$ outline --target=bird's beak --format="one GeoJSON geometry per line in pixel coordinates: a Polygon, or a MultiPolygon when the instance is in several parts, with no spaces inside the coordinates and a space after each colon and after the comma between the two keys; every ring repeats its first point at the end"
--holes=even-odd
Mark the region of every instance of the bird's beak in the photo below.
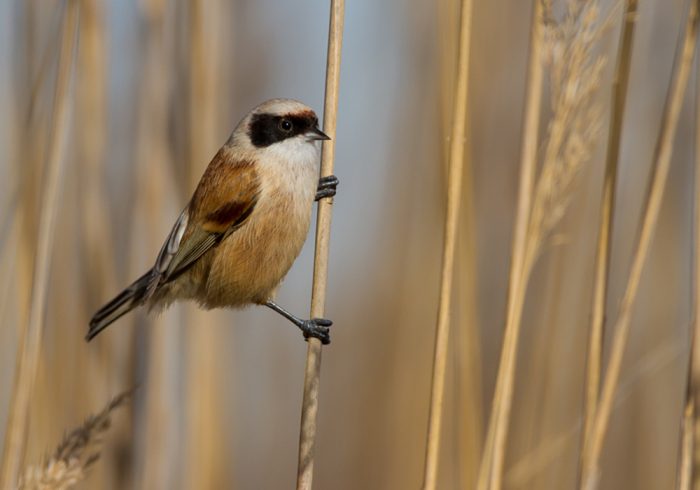
{"type": "Polygon", "coordinates": [[[309,130],[306,134],[307,139],[311,141],[318,140],[328,140],[332,139],[318,128],[314,127],[313,129],[309,130]]]}

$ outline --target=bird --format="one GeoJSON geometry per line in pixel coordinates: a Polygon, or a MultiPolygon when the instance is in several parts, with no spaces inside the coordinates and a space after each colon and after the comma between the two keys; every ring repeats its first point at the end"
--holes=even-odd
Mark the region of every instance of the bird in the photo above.
{"type": "Polygon", "coordinates": [[[154,266],[96,312],[90,321],[86,341],[90,341],[108,326],[135,308],[144,306],[150,311],[160,312],[177,300],[194,301],[202,308],[239,308],[251,305],[267,306],[289,320],[301,330],[305,338],[316,337],[324,344],[330,343],[329,328],[333,322],[324,318],[301,319],[273,301],[275,291],[299,254],[308,234],[314,201],[334,197],[339,180],[333,174],[319,179],[319,164],[322,141],[331,139],[318,127],[318,118],[313,110],[299,101],[288,99],[271,99],[252,109],[238,124],[206,168],[189,202],[179,216],[155,260],[154,266]]]}

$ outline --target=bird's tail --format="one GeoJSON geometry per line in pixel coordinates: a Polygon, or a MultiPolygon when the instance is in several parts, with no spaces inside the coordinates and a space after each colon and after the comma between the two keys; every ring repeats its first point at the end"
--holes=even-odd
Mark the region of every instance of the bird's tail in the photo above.
{"type": "Polygon", "coordinates": [[[151,275],[151,271],[149,271],[133,283],[113,299],[97,311],[92,318],[89,325],[89,330],[85,338],[89,342],[104,329],[119,318],[141,304],[146,296],[151,275]]]}

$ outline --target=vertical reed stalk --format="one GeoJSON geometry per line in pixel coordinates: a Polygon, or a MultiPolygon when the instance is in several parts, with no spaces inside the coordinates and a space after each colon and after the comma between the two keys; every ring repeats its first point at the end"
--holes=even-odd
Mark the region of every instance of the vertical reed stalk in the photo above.
{"type": "MultiPolygon", "coordinates": [[[[130,220],[134,242],[132,250],[132,266],[143,267],[144,257],[141,252],[146,248],[157,251],[162,244],[161,226],[169,198],[175,195],[169,164],[173,158],[168,139],[168,104],[172,89],[169,73],[175,34],[174,20],[168,2],[161,0],[140,0],[138,4],[142,53],[140,60],[139,87],[136,100],[138,123],[135,129],[136,154],[134,158],[135,166],[132,172],[134,194],[130,220]]],[[[137,420],[136,434],[138,439],[134,461],[135,488],[148,489],[174,488],[182,484],[182,465],[179,457],[184,446],[183,431],[179,430],[182,404],[176,388],[180,385],[178,331],[170,329],[165,317],[161,315],[146,321],[148,329],[141,329],[136,338],[145,345],[143,362],[146,378],[142,409],[137,420]]],[[[153,259],[149,256],[145,259],[149,262],[153,259]]]]}
{"type": "Polygon", "coordinates": [[[451,312],[452,285],[454,272],[454,261],[461,201],[463,172],[465,153],[467,114],[472,6],[472,0],[462,0],[461,5],[460,25],[457,72],[450,142],[446,217],[445,221],[443,259],[441,277],[440,294],[433,365],[432,385],[423,488],[427,490],[432,490],[436,488],[443,409],[444,390],[451,312]]]}
{"type": "Polygon", "coordinates": [[[526,240],[537,162],[538,135],[541,109],[543,73],[542,60],[542,0],[535,0],[533,7],[525,115],[522,139],[519,186],[510,271],[507,303],[506,324],[496,390],[494,396],[482,461],[480,467],[477,488],[483,490],[489,488],[493,467],[502,467],[504,456],[504,448],[501,442],[496,458],[496,441],[505,435],[499,428],[503,423],[499,409],[505,389],[504,378],[507,364],[513,356],[516,347],[519,328],[515,323],[514,311],[518,302],[524,301],[525,287],[523,280],[523,265],[525,256],[526,240]]]}
{"type": "MultiPolygon", "coordinates": [[[[305,371],[299,445],[297,484],[297,490],[308,490],[312,488],[315,441],[317,429],[317,420],[322,344],[317,338],[309,338],[305,371]]],[[[326,75],[323,130],[331,137],[330,141],[324,141],[320,173],[322,177],[333,174],[335,150],[339,82],[344,19],[344,0],[331,0],[326,75]]],[[[327,279],[330,231],[332,212],[332,198],[321,199],[318,206],[312,293],[310,313],[312,318],[324,316],[327,279]]]]}
{"type": "Polygon", "coordinates": [[[613,87],[610,128],[609,129],[604,183],[597,244],[591,325],[589,335],[585,388],[584,426],[582,445],[585,444],[598,402],[602,364],[605,310],[609,276],[609,268],[613,226],[613,217],[622,128],[630,73],[632,49],[637,15],[637,0],[627,0],[625,4],[618,57],[613,87]]]}
{"type": "MultiPolygon", "coordinates": [[[[21,28],[22,34],[15,39],[16,44],[24,46],[15,68],[18,74],[16,85],[18,98],[26,103],[26,118],[23,122],[18,144],[21,149],[22,165],[17,166],[18,190],[20,216],[16,265],[15,286],[18,297],[16,302],[18,314],[17,331],[19,339],[24,335],[22,331],[28,323],[31,299],[34,259],[36,255],[38,210],[38,196],[40,192],[42,162],[46,159],[45,147],[48,137],[37,138],[38,134],[45,135],[46,127],[38,109],[43,93],[40,89],[50,84],[52,60],[57,58],[60,43],[47,43],[41,49],[41,54],[37,53],[38,13],[31,2],[22,2],[24,22],[21,28]]],[[[60,39],[65,11],[57,9],[55,28],[48,39],[60,39]]]]}
{"type": "MultiPolygon", "coordinates": [[[[104,198],[108,193],[105,175],[106,160],[105,155],[109,123],[108,106],[108,77],[109,55],[107,41],[109,36],[106,4],[101,0],[79,0],[81,13],[80,50],[77,61],[75,133],[80,135],[76,142],[76,162],[80,168],[75,174],[80,200],[74,213],[79,222],[80,232],[76,239],[76,250],[81,262],[81,288],[79,295],[82,301],[80,311],[86,313],[116,288],[117,266],[114,229],[108,225],[110,217],[108,200],[104,198]]],[[[99,354],[90,358],[88,364],[81,364],[88,359],[78,358],[76,369],[85,374],[84,392],[87,397],[100,396],[97,387],[107,388],[103,381],[109,378],[116,361],[123,354],[114,343],[104,344],[99,354]]],[[[82,335],[83,325],[76,321],[76,326],[82,335]]],[[[66,348],[75,345],[71,340],[61,347],[66,348]]],[[[72,356],[72,352],[62,352],[61,356],[72,356]]],[[[56,298],[57,303],[66,302],[61,298],[56,298]]],[[[123,383],[131,382],[124,378],[123,383]]]]}
{"type": "MultiPolygon", "coordinates": [[[[596,1],[585,3],[570,1],[562,21],[547,23],[547,48],[551,90],[552,117],[548,125],[546,144],[543,153],[542,169],[538,178],[527,223],[521,269],[515,273],[519,275],[517,293],[513,295],[508,314],[497,383],[491,429],[493,433],[488,442],[493,444],[493,457],[492,466],[487,477],[492,489],[501,489],[508,430],[513,399],[519,337],[528,282],[539,255],[552,237],[552,232],[564,215],[570,202],[574,183],[581,167],[590,158],[599,128],[599,110],[594,98],[604,63],[603,58],[594,56],[596,43],[600,36],[601,28],[598,22],[598,5],[596,1]]],[[[551,19],[550,4],[542,4],[547,6],[547,17],[551,19]]]]}
{"type": "MultiPolygon", "coordinates": [[[[473,198],[474,180],[471,155],[464,162],[462,185],[463,191],[457,241],[458,246],[456,260],[457,273],[454,290],[460,300],[458,312],[459,321],[454,324],[454,340],[457,370],[456,381],[455,412],[457,416],[457,459],[459,470],[459,487],[473,488],[476,482],[483,441],[483,404],[481,374],[482,368],[480,333],[478,319],[477,294],[477,277],[476,222],[473,198]]],[[[465,134],[471,136],[470,121],[468,116],[465,134]]]]}
{"type": "Polygon", "coordinates": [[[20,332],[20,344],[10,411],[6,433],[0,481],[0,488],[15,488],[24,456],[29,425],[28,413],[38,368],[48,290],[52,251],[64,171],[67,164],[66,153],[73,109],[72,92],[78,41],[79,14],[77,1],[68,0],[64,5],[63,29],[61,37],[57,77],[46,173],[42,193],[42,202],[40,210],[37,252],[33,277],[30,312],[27,327],[20,332]]]}
{"type": "MultiPolygon", "coordinates": [[[[205,312],[193,306],[188,306],[186,312],[186,339],[187,359],[186,368],[187,390],[187,441],[184,459],[187,463],[185,488],[226,488],[226,471],[233,463],[233,458],[227,453],[218,421],[225,419],[223,395],[221,389],[226,381],[219,366],[222,352],[220,332],[213,328],[199,328],[200,325],[222,323],[220,313],[215,311],[205,312]]],[[[220,54],[222,3],[218,1],[188,0],[189,42],[189,145],[189,152],[186,173],[189,177],[182,187],[186,189],[195,188],[208,161],[220,142],[218,114],[222,98],[217,81],[221,79],[223,63],[220,54]]]]}
{"type": "Polygon", "coordinates": [[[613,406],[614,398],[619,379],[624,352],[629,334],[632,310],[640,282],[641,276],[659,215],[672,155],[674,138],[695,51],[698,23],[698,0],[691,0],[688,16],[682,39],[680,55],[676,61],[673,77],[668,94],[654,159],[654,167],[650,185],[645,202],[641,227],[634,251],[632,265],[616,323],[610,359],[603,383],[603,387],[596,414],[591,426],[590,436],[584,447],[582,475],[582,489],[589,490],[596,488],[599,480],[599,461],[613,406]]]}
{"type": "MultiPolygon", "coordinates": [[[[695,402],[691,393],[686,393],[686,401],[683,413],[681,433],[681,442],[677,481],[679,490],[691,490],[693,487],[693,466],[694,445],[695,415],[695,402]]],[[[691,347],[695,352],[695,346],[691,347]]],[[[691,384],[689,379],[689,385],[691,384]]]]}
{"type": "Polygon", "coordinates": [[[80,212],[82,260],[85,264],[85,287],[83,294],[88,305],[95,305],[99,298],[104,298],[106,291],[115,287],[116,279],[114,242],[110,227],[104,226],[110,220],[105,198],[106,190],[103,168],[107,130],[107,102],[108,50],[106,44],[108,33],[105,29],[105,5],[100,0],[80,0],[81,16],[81,44],[77,82],[77,124],[81,132],[77,147],[78,159],[81,166],[79,186],[82,203],[80,212]]]}
{"type": "Polygon", "coordinates": [[[694,469],[694,462],[700,461],[696,453],[698,448],[695,436],[698,426],[696,417],[700,408],[700,265],[700,146],[700,91],[700,82],[696,80],[695,107],[695,167],[693,228],[692,232],[691,261],[693,269],[692,276],[692,305],[690,343],[690,351],[685,398],[685,405],[681,428],[681,449],[677,478],[679,490],[692,490],[694,478],[698,478],[694,469]]]}

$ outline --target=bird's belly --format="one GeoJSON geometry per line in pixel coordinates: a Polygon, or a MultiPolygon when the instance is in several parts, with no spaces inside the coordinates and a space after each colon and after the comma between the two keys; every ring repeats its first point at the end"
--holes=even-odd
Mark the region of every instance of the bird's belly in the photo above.
{"type": "Polygon", "coordinates": [[[251,303],[262,303],[269,298],[289,270],[301,250],[307,236],[310,222],[312,199],[307,203],[295,203],[289,199],[278,199],[256,209],[247,222],[224,240],[212,253],[211,265],[200,302],[204,307],[233,307],[251,303]]]}

